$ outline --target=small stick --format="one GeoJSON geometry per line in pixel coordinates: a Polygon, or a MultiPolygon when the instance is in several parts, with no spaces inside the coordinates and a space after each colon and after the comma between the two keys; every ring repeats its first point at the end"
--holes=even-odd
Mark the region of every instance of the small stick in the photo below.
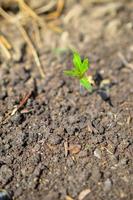
{"type": "Polygon", "coordinates": [[[30,97],[32,95],[32,91],[30,92],[21,100],[19,106],[18,104],[17,110],[18,110],[24,106],[24,105],[30,97]]]}
{"type": "Polygon", "coordinates": [[[10,118],[12,116],[21,108],[22,108],[32,94],[32,91],[30,92],[21,100],[19,105],[17,106],[15,106],[15,107],[11,112],[7,113],[7,114],[3,120],[2,119],[2,124],[8,123],[7,122],[10,118]]]}
{"type": "Polygon", "coordinates": [[[0,42],[2,42],[7,49],[11,49],[12,48],[11,45],[5,37],[6,36],[0,35],[0,42]]]}
{"type": "Polygon", "coordinates": [[[68,155],[68,142],[66,140],[64,143],[65,155],[66,158],[68,155]]]}
{"type": "Polygon", "coordinates": [[[6,57],[8,58],[6,59],[10,59],[11,57],[11,53],[9,51],[11,48],[11,46],[7,40],[3,35],[0,35],[0,45],[3,50],[3,52],[4,52],[6,57]]]}
{"type": "MultiPolygon", "coordinates": [[[[29,47],[30,47],[35,60],[36,64],[38,68],[42,78],[46,77],[45,76],[44,72],[41,65],[38,55],[33,45],[31,40],[23,27],[18,21],[16,24],[16,25],[19,29],[23,37],[27,43],[29,47]]],[[[0,7],[0,14],[8,21],[14,24],[14,17],[11,16],[5,11],[0,7]]]]}
{"type": "Polygon", "coordinates": [[[65,1],[63,0],[58,0],[57,5],[57,7],[56,11],[53,12],[46,16],[46,19],[49,20],[55,19],[59,17],[64,7],[65,3],[65,1]]]}
{"type": "Polygon", "coordinates": [[[11,22],[12,17],[8,14],[7,13],[5,10],[2,10],[4,9],[0,7],[0,15],[8,21],[11,22]]]}
{"type": "Polygon", "coordinates": [[[40,7],[36,9],[37,14],[41,14],[47,12],[53,8],[56,4],[56,2],[52,1],[50,2],[46,5],[40,7]]]}
{"type": "Polygon", "coordinates": [[[38,55],[31,41],[31,40],[23,27],[23,25],[22,27],[19,23],[18,27],[23,37],[29,46],[31,50],[34,57],[35,61],[40,73],[42,78],[45,78],[45,75],[40,62],[38,55]]]}
{"type": "Polygon", "coordinates": [[[11,113],[11,117],[12,116],[21,108],[22,108],[29,98],[31,96],[32,92],[32,91],[28,93],[20,102],[18,106],[15,106],[15,107],[11,113]]]}
{"type": "Polygon", "coordinates": [[[27,12],[30,16],[34,18],[35,20],[40,21],[41,19],[28,5],[23,1],[25,0],[16,0],[18,3],[20,8],[27,12]]]}

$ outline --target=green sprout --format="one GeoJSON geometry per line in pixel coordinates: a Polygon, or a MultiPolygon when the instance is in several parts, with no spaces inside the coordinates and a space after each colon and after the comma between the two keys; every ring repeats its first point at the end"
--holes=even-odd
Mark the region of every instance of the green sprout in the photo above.
{"type": "Polygon", "coordinates": [[[89,82],[89,77],[86,76],[86,72],[87,72],[90,66],[90,64],[88,58],[83,59],[83,62],[80,56],[77,52],[74,52],[73,55],[73,65],[74,67],[70,70],[64,71],[65,75],[66,75],[77,78],[80,82],[80,83],[82,86],[90,91],[92,91],[92,87],[90,81],[89,82]]]}

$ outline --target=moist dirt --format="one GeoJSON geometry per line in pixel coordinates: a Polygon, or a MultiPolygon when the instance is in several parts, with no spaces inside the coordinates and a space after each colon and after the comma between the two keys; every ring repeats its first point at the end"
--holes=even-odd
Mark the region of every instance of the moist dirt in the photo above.
{"type": "Polygon", "coordinates": [[[0,187],[8,192],[12,199],[21,200],[118,200],[131,200],[133,197],[132,184],[133,180],[132,167],[133,148],[132,143],[133,135],[133,22],[133,5],[132,1],[114,1],[106,3],[94,3],[90,4],[89,1],[68,1],[61,17],[63,33],[56,33],[51,30],[44,31],[42,47],[38,50],[41,62],[45,72],[45,78],[41,80],[39,72],[32,56],[26,53],[27,47],[20,34],[15,31],[15,27],[3,26],[2,31],[7,30],[6,35],[12,37],[12,43],[16,49],[12,60],[8,61],[1,55],[0,78],[0,187]],[[93,78],[95,84],[93,92],[89,93],[86,89],[80,89],[78,81],[65,76],[63,71],[72,67],[72,55],[68,47],[75,48],[84,57],[89,57],[91,67],[89,73],[93,78]],[[18,110],[16,108],[25,97],[26,99],[25,103],[18,110]]]}

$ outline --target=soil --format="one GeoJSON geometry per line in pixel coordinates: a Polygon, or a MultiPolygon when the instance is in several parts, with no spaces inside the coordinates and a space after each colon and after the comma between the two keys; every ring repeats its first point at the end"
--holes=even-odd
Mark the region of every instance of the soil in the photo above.
{"type": "MultiPolygon", "coordinates": [[[[46,75],[45,79],[41,79],[40,75],[33,58],[27,51],[28,47],[15,26],[3,24],[1,30],[13,45],[14,51],[13,56],[11,60],[6,60],[3,55],[1,56],[0,77],[0,188],[8,191],[11,199],[24,200],[118,200],[131,200],[133,196],[132,184],[133,180],[132,166],[133,148],[132,144],[133,135],[133,64],[133,1],[114,1],[90,3],[89,1],[76,1],[72,0],[67,2],[60,18],[63,32],[57,33],[51,30],[45,30],[42,39],[41,47],[36,46],[44,70],[46,75]],[[95,83],[94,89],[91,93],[84,89],[80,90],[78,81],[68,77],[63,74],[64,70],[72,67],[71,60],[72,56],[69,48],[74,48],[78,50],[83,57],[88,57],[90,61],[91,66],[89,74],[91,74],[95,83]],[[17,109],[16,108],[20,103],[25,96],[25,103],[17,109]]],[[[33,31],[30,25],[31,32],[33,31]]]]}

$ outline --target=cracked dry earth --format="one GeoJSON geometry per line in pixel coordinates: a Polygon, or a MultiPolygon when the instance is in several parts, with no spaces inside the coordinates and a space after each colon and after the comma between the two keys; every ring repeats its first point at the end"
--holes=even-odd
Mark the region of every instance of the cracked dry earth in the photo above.
{"type": "MultiPolygon", "coordinates": [[[[132,185],[133,181],[132,166],[133,148],[132,143],[133,135],[133,22],[133,1],[114,1],[107,3],[91,4],[87,1],[76,2],[71,0],[67,4],[61,18],[64,30],[61,34],[57,34],[49,30],[45,31],[41,50],[39,49],[40,58],[46,73],[46,77],[43,81],[39,76],[35,63],[26,54],[23,59],[18,59],[18,55],[9,62],[5,60],[1,56],[0,77],[0,188],[5,189],[9,194],[11,199],[24,200],[131,200],[133,197],[132,185]],[[89,58],[91,65],[90,71],[95,81],[94,91],[90,94],[87,90],[80,91],[78,82],[70,78],[64,76],[63,71],[72,66],[71,59],[71,53],[67,50],[69,46],[77,49],[81,55],[89,58]],[[27,100],[23,107],[16,112],[12,113],[17,105],[18,105],[25,95],[29,95],[27,100]],[[55,53],[54,48],[65,48],[64,52],[55,53]]],[[[18,34],[15,40],[15,27],[5,26],[2,30],[14,29],[11,32],[7,31],[6,36],[11,38],[21,57],[21,45],[24,45],[21,36],[18,34]]]]}

